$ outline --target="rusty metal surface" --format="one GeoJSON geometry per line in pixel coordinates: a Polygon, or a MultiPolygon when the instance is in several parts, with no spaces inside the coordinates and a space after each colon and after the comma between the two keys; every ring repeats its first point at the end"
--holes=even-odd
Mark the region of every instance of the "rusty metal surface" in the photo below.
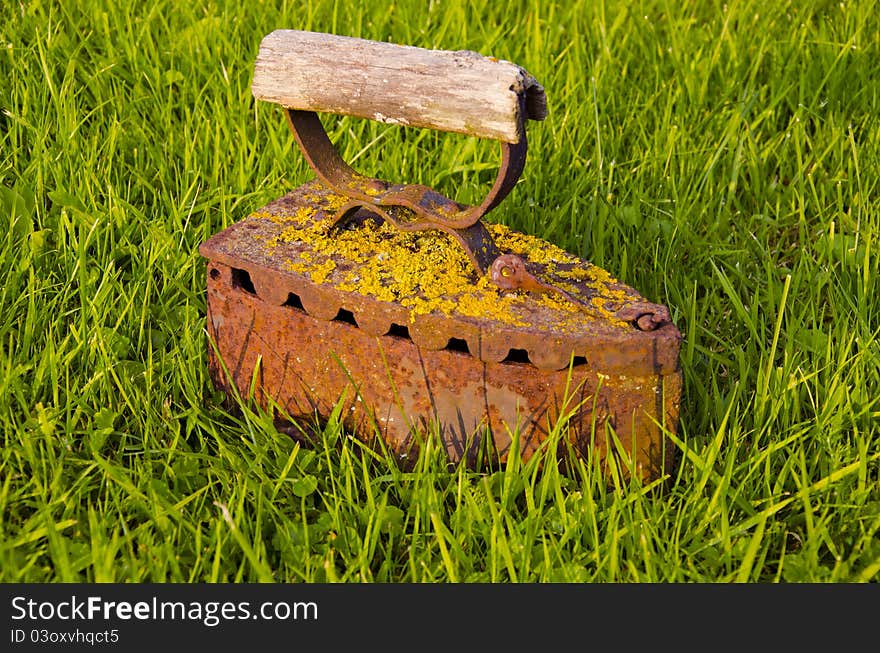
{"type": "MultiPolygon", "coordinates": [[[[525,263],[521,257],[509,254],[503,254],[496,257],[489,268],[489,273],[494,284],[503,289],[521,289],[530,292],[548,292],[560,295],[570,302],[584,307],[589,311],[591,304],[567,292],[559,286],[544,282],[528,271],[525,263]]],[[[631,300],[614,312],[614,317],[632,324],[641,331],[653,331],[672,322],[668,309],[664,306],[643,301],[631,300]]]]}
{"type": "MultiPolygon", "coordinates": [[[[378,335],[345,319],[319,319],[292,303],[281,305],[280,294],[262,284],[279,273],[266,270],[267,277],[251,286],[242,270],[253,263],[240,259],[232,267],[217,245],[208,249],[207,284],[210,373],[217,387],[228,390],[234,387],[247,398],[253,383],[254,399],[267,408],[277,404],[289,417],[327,416],[342,397],[346,425],[366,440],[380,436],[400,454],[412,454],[419,443],[417,434],[437,429],[451,460],[470,459],[488,433],[502,461],[507,457],[515,433],[522,456],[528,459],[560,418],[568,420],[570,438],[578,452],[592,451],[604,459],[612,442],[605,427],[610,424],[642,478],[656,478],[671,468],[672,453],[658,424],[675,432],[678,422],[681,375],[671,360],[644,365],[641,338],[651,335],[637,331],[613,345],[606,340],[604,354],[562,370],[542,370],[527,362],[491,362],[455,349],[425,349],[404,335],[378,335]],[[633,359],[637,363],[620,366],[624,359],[633,359]]],[[[653,337],[655,349],[665,345],[653,337]]]]}
{"type": "Polygon", "coordinates": [[[520,293],[504,315],[466,315],[457,310],[417,314],[396,302],[379,300],[367,293],[342,289],[344,279],[358,272],[358,264],[336,253],[327,256],[334,268],[320,284],[297,268],[315,254],[308,243],[299,241],[279,242],[279,234],[292,227],[309,228],[324,218],[330,220],[340,197],[314,180],[300,187],[204,242],[199,251],[208,259],[246,271],[258,294],[269,305],[282,305],[294,296],[311,316],[328,321],[344,310],[350,312],[359,326],[373,336],[387,334],[395,324],[407,328],[415,345],[428,350],[443,350],[453,338],[465,341],[470,354],[484,362],[501,362],[515,351],[525,351],[529,361],[542,370],[558,370],[567,367],[573,359],[583,359],[594,369],[633,375],[668,374],[677,370],[681,336],[676,326],[666,321],[651,331],[642,331],[630,321],[616,317],[620,311],[631,311],[633,320],[644,316],[643,307],[650,306],[669,315],[665,308],[649,303],[635,290],[609,277],[606,272],[583,260],[574,265],[569,262],[552,266],[530,263],[530,275],[541,277],[554,286],[565,285],[576,300],[591,309],[574,311],[545,305],[536,294],[520,293]],[[605,281],[578,280],[565,276],[577,268],[605,281]]]}

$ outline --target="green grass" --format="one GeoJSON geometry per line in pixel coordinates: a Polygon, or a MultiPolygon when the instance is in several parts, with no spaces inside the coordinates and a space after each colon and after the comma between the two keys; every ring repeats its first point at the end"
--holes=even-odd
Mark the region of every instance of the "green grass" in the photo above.
{"type": "MultiPolygon", "coordinates": [[[[62,3],[5,2],[0,9],[0,222],[0,581],[534,581],[859,582],[880,578],[880,175],[880,7],[874,2],[495,2],[479,7],[461,2],[384,4],[195,2],[122,3],[82,0],[62,3]],[[449,469],[436,448],[427,447],[411,471],[400,470],[385,453],[368,450],[331,419],[312,448],[299,447],[260,412],[227,413],[206,374],[204,262],[196,252],[200,242],[311,176],[276,106],[253,102],[249,85],[259,40],[277,27],[310,29],[434,48],[474,50],[520,63],[546,86],[550,118],[529,125],[530,157],[521,183],[490,219],[555,242],[609,270],[651,300],[667,304],[685,337],[681,358],[684,381],[678,464],[665,485],[607,484],[591,466],[546,458],[496,469],[449,469]]],[[[468,202],[486,191],[498,154],[494,146],[468,138],[339,118],[327,124],[348,159],[379,177],[428,183],[468,202]]]]}

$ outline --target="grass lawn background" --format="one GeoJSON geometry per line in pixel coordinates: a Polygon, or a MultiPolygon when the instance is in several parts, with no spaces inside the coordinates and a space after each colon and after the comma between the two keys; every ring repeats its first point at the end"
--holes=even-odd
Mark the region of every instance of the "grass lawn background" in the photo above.
{"type": "MultiPolygon", "coordinates": [[[[0,581],[742,581],[876,581],[880,572],[880,342],[878,148],[880,144],[880,9],[875,2],[397,2],[178,2],[122,3],[82,0],[64,3],[6,2],[0,6],[0,421],[0,581]],[[609,485],[587,465],[510,465],[503,469],[449,470],[430,448],[408,473],[365,449],[332,419],[313,448],[296,445],[259,412],[226,413],[207,379],[204,278],[198,243],[311,177],[277,106],[253,102],[249,84],[260,39],[275,28],[307,29],[442,49],[468,49],[520,63],[546,87],[550,116],[529,126],[530,154],[521,183],[489,219],[541,236],[607,269],[651,300],[668,305],[685,337],[681,358],[685,384],[677,468],[665,486],[609,485]]],[[[426,183],[466,202],[480,198],[498,165],[496,146],[478,140],[347,119],[326,122],[348,161],[380,178],[426,183]]]]}

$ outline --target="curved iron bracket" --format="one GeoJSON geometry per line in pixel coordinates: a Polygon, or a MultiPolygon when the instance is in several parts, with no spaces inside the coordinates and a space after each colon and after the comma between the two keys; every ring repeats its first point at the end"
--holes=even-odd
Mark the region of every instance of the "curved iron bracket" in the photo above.
{"type": "Polygon", "coordinates": [[[449,229],[463,229],[475,224],[502,201],[514,187],[524,168],[527,151],[525,129],[519,143],[502,143],[502,159],[500,168],[492,188],[479,206],[471,206],[459,203],[424,185],[392,183],[366,176],[356,171],[344,161],[330,140],[317,114],[311,111],[287,109],[286,114],[289,125],[308,163],[320,180],[341,194],[362,202],[364,206],[389,207],[405,207],[414,213],[415,217],[407,222],[412,230],[445,227],[449,229]]]}

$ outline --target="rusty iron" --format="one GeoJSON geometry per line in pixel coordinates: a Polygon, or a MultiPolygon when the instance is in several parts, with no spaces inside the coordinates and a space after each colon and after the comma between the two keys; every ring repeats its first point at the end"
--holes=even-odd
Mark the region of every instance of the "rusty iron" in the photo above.
{"type": "MultiPolygon", "coordinates": [[[[207,260],[208,363],[216,387],[251,398],[263,407],[291,419],[326,417],[342,402],[344,424],[365,440],[379,437],[401,456],[413,454],[427,434],[436,433],[452,461],[469,460],[488,442],[503,462],[513,450],[528,459],[561,422],[575,451],[605,459],[613,452],[627,454],[638,475],[650,480],[670,471],[672,452],[664,433],[678,429],[681,374],[679,367],[680,334],[665,306],[653,303],[590,262],[565,254],[537,255],[514,237],[502,242],[483,218],[509,194],[523,170],[527,151],[524,125],[518,143],[502,143],[502,163],[490,192],[477,207],[455,202],[426,185],[389,183],[357,172],[340,157],[315,112],[284,108],[288,124],[316,177],[203,242],[199,251],[207,260]],[[467,259],[467,283],[445,291],[440,308],[425,284],[411,288],[408,296],[389,299],[352,281],[368,276],[368,265],[388,252],[354,256],[337,246],[348,231],[375,236],[379,246],[391,236],[380,230],[385,222],[394,234],[438,233],[444,236],[451,268],[457,253],[467,259]]],[[[419,257],[417,242],[406,256],[419,257]]]]}
{"type": "MultiPolygon", "coordinates": [[[[516,317],[528,326],[517,326],[498,319],[432,313],[415,315],[399,303],[384,302],[336,287],[332,282],[316,284],[307,275],[290,269],[309,249],[305,243],[293,242],[267,247],[303,208],[315,215],[304,222],[332,218],[334,191],[312,180],[207,240],[199,250],[208,260],[208,320],[210,373],[217,387],[246,394],[253,388],[255,401],[267,408],[275,405],[292,418],[327,416],[340,398],[345,396],[346,425],[366,439],[378,435],[400,453],[411,455],[421,433],[436,429],[452,461],[473,456],[488,433],[502,460],[510,449],[512,434],[519,434],[518,450],[527,458],[548,436],[557,420],[566,419],[570,441],[577,451],[607,455],[609,425],[643,477],[650,478],[669,470],[671,452],[662,431],[677,428],[681,380],[678,361],[681,334],[670,321],[645,332],[612,317],[622,296],[636,320],[645,305],[660,312],[629,287],[615,281],[602,288],[603,298],[590,283],[570,284],[572,297],[589,306],[608,306],[609,317],[600,320],[588,310],[564,313],[564,325],[557,314],[527,297],[516,317]]],[[[334,254],[338,270],[351,269],[352,262],[334,254]]],[[[362,209],[356,219],[368,223],[372,214],[362,209]]],[[[537,264],[530,264],[538,276],[548,276],[537,264]]]]}

